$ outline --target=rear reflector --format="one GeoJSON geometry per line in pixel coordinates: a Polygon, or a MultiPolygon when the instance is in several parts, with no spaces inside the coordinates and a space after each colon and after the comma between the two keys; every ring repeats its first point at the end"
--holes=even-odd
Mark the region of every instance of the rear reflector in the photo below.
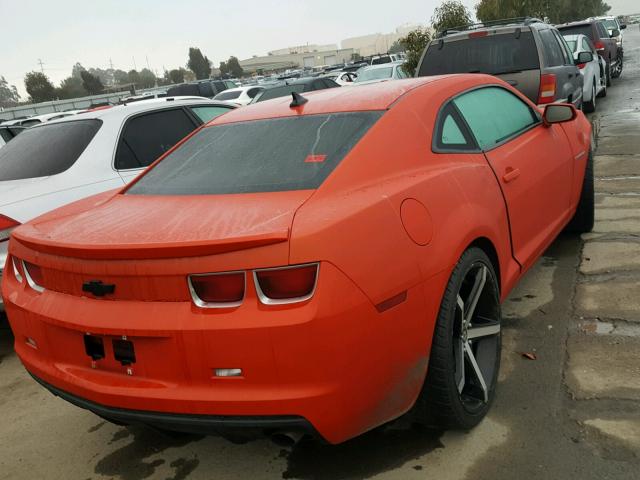
{"type": "Polygon", "coordinates": [[[319,266],[318,263],[304,265],[258,270],[254,271],[254,276],[256,288],[260,301],[265,304],[285,304],[305,301],[312,297],[316,286],[319,266]]]}
{"type": "Polygon", "coordinates": [[[211,308],[226,308],[238,306],[241,304],[245,294],[245,272],[229,272],[225,273],[194,275],[188,276],[189,287],[194,303],[200,307],[211,308]]]}
{"type": "Polygon", "coordinates": [[[540,85],[538,101],[538,105],[551,103],[555,101],[556,91],[556,74],[542,74],[540,80],[540,85]]]}
{"type": "Polygon", "coordinates": [[[12,230],[16,227],[20,225],[20,223],[4,215],[0,215],[0,242],[3,242],[9,240],[10,234],[12,230]]]}
{"type": "Polygon", "coordinates": [[[27,281],[27,282],[31,288],[39,292],[44,291],[43,280],[42,269],[38,266],[25,261],[23,261],[24,271],[27,281]]]}

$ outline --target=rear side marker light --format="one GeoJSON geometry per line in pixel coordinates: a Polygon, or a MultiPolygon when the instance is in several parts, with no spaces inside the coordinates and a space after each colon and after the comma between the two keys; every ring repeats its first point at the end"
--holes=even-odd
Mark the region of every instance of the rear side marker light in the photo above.
{"type": "Polygon", "coordinates": [[[309,299],[313,296],[317,283],[319,267],[318,263],[303,265],[263,269],[254,271],[254,280],[256,289],[259,299],[263,304],[272,305],[296,303],[305,301],[309,299]]]}
{"type": "Polygon", "coordinates": [[[219,369],[215,369],[215,376],[218,377],[241,377],[242,375],[242,369],[238,368],[217,368],[219,369]]]}
{"type": "Polygon", "coordinates": [[[28,285],[34,290],[38,292],[43,292],[45,288],[41,286],[43,282],[42,271],[40,267],[25,261],[22,261],[23,269],[28,285]]]}
{"type": "Polygon", "coordinates": [[[376,305],[376,308],[379,313],[381,313],[394,307],[406,301],[407,296],[407,292],[406,290],[376,305]]]}
{"type": "Polygon", "coordinates": [[[18,261],[13,257],[11,257],[11,260],[14,276],[19,283],[23,283],[23,278],[20,267],[21,263],[18,259],[18,261]]]}
{"type": "Polygon", "coordinates": [[[555,101],[556,93],[556,74],[542,74],[540,80],[540,85],[538,101],[539,105],[543,104],[547,104],[551,103],[555,101]]]}
{"type": "Polygon", "coordinates": [[[229,272],[209,274],[196,274],[188,276],[188,285],[193,302],[198,306],[204,308],[231,308],[240,306],[245,296],[246,284],[246,275],[244,271],[238,272],[229,272]]]}
{"type": "Polygon", "coordinates": [[[0,215],[0,243],[3,242],[8,241],[10,237],[11,231],[15,228],[20,225],[20,223],[4,215],[0,215]]]}

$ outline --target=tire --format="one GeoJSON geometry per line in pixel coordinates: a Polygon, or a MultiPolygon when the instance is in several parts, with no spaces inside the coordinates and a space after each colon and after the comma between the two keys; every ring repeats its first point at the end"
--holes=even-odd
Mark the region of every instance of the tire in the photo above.
{"type": "Polygon", "coordinates": [[[592,82],[591,96],[591,100],[583,102],[583,111],[587,113],[591,113],[595,111],[596,109],[596,95],[597,97],[596,90],[596,79],[594,78],[592,82]]]}
{"type": "Polygon", "coordinates": [[[499,287],[492,263],[481,248],[472,247],[465,251],[453,270],[442,300],[434,332],[427,375],[422,390],[414,408],[415,418],[422,423],[441,428],[469,430],[478,424],[488,412],[494,397],[500,362],[501,340],[501,313],[499,299],[499,287]],[[465,317],[470,317],[470,322],[465,322],[465,317]],[[474,372],[480,371],[480,377],[474,372]]]}
{"type": "Polygon", "coordinates": [[[606,85],[606,87],[610,87],[611,85],[611,68],[609,63],[607,63],[605,71],[606,85]]]}
{"type": "Polygon", "coordinates": [[[612,70],[611,77],[614,78],[618,78],[621,76],[623,69],[623,57],[620,55],[618,55],[618,59],[616,65],[616,67],[612,70]]]}
{"type": "Polygon", "coordinates": [[[565,231],[576,233],[587,233],[593,230],[594,222],[594,214],[595,210],[594,199],[593,157],[591,152],[589,152],[580,199],[575,214],[567,226],[565,231]]]}
{"type": "Polygon", "coordinates": [[[604,77],[601,81],[601,83],[603,86],[602,90],[598,93],[597,97],[599,98],[603,98],[607,96],[607,88],[605,80],[604,81],[604,77]]]}

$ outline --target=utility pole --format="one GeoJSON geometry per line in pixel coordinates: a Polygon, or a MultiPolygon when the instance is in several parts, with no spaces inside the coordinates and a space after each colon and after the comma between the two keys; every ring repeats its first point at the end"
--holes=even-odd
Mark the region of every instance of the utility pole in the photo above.
{"type": "Polygon", "coordinates": [[[40,58],[39,58],[37,63],[40,65],[41,71],[44,74],[43,64],[44,66],[44,64],[40,58]]]}
{"type": "Polygon", "coordinates": [[[110,69],[113,70],[114,70],[114,68],[113,63],[111,58],[109,59],[110,69]]]}
{"type": "Polygon", "coordinates": [[[137,65],[136,67],[135,57],[132,57],[134,66],[134,70],[138,71],[137,70],[137,65]]]}
{"type": "Polygon", "coordinates": [[[150,70],[151,70],[149,64],[148,56],[146,54],[145,58],[146,58],[147,69],[150,70]]]}

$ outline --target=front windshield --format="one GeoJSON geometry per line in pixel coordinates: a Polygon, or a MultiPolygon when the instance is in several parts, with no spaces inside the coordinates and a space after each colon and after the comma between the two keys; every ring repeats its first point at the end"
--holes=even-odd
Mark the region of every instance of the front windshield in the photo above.
{"type": "Polygon", "coordinates": [[[360,71],[356,82],[362,82],[374,80],[387,79],[391,78],[393,73],[393,67],[388,67],[384,68],[366,69],[360,71]]]}

